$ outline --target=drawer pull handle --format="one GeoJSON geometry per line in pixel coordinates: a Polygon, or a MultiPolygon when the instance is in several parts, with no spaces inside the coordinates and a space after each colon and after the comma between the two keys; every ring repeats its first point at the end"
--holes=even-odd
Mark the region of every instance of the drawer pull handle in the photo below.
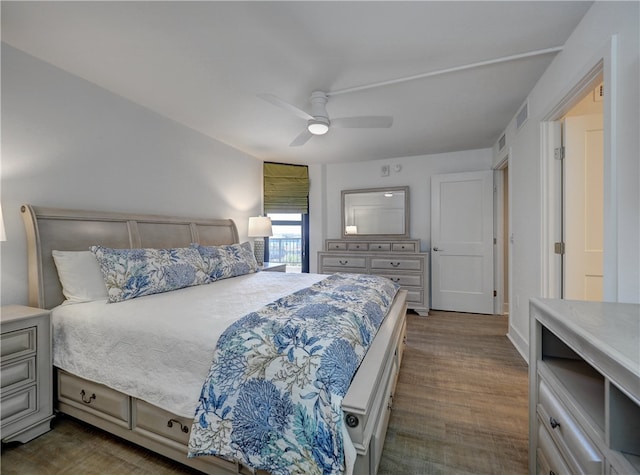
{"type": "Polygon", "coordinates": [[[339,260],[339,262],[341,265],[345,265],[348,264],[348,260],[339,260]]]}
{"type": "Polygon", "coordinates": [[[358,417],[353,414],[347,414],[345,420],[346,423],[348,427],[354,428],[359,425],[359,421],[358,417]]]}
{"type": "Polygon", "coordinates": [[[555,418],[551,416],[549,420],[549,422],[551,426],[552,429],[555,429],[560,426],[560,424],[555,418]]]}
{"type": "Polygon", "coordinates": [[[395,262],[390,262],[390,265],[395,268],[399,267],[401,263],[399,262],[393,263],[395,262]]]}
{"type": "Polygon", "coordinates": [[[175,419],[171,419],[167,422],[167,426],[170,428],[173,427],[173,423],[175,423],[179,425],[181,431],[186,434],[187,433],[189,432],[188,426],[181,424],[181,422],[175,419]]]}
{"type": "Polygon", "coordinates": [[[400,282],[400,278],[398,277],[390,277],[390,281],[391,280],[394,282],[400,282]]]}
{"type": "Polygon", "coordinates": [[[96,397],[95,393],[91,393],[93,394],[87,399],[85,399],[86,394],[84,390],[80,390],[82,391],[80,393],[82,402],[86,404],[90,404],[92,401],[96,399],[96,397]]]}

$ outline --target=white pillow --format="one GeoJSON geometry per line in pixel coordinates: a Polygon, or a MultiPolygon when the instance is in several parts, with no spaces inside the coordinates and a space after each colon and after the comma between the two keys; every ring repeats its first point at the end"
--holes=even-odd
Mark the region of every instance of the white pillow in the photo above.
{"type": "Polygon", "coordinates": [[[55,264],[57,268],[59,279],[62,285],[63,293],[67,301],[64,303],[77,303],[98,300],[106,300],[108,296],[107,290],[99,264],[94,254],[90,251],[61,251],[53,250],[52,253],[55,264]]]}

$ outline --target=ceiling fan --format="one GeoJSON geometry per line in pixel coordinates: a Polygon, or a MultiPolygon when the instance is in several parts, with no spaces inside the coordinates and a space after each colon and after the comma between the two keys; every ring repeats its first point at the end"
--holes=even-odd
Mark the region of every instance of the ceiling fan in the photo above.
{"type": "Polygon", "coordinates": [[[259,97],[275,105],[282,108],[307,121],[307,127],[291,142],[290,146],[300,146],[304,144],[315,135],[324,135],[329,131],[330,127],[351,128],[390,128],[393,122],[393,118],[389,116],[359,116],[330,119],[326,109],[326,105],[328,101],[328,94],[322,91],[314,91],[311,95],[311,112],[310,114],[293,105],[286,102],[275,95],[266,93],[258,94],[259,97]]]}

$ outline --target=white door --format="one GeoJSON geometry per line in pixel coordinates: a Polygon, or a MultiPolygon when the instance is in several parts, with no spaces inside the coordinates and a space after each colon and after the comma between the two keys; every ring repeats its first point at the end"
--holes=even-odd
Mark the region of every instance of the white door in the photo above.
{"type": "Polygon", "coordinates": [[[493,171],[488,171],[433,175],[431,182],[431,231],[432,309],[492,314],[494,310],[493,258],[493,171]]]}
{"type": "Polygon", "coordinates": [[[602,301],[603,288],[603,175],[604,171],[603,158],[603,116],[599,114],[571,116],[565,118],[563,127],[565,151],[564,196],[565,215],[564,230],[565,251],[564,262],[564,298],[570,299],[602,301]]]}

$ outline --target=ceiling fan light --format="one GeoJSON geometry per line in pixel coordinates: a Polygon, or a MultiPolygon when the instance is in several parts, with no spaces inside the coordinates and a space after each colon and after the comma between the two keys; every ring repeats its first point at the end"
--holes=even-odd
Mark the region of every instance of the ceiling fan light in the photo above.
{"type": "Polygon", "coordinates": [[[316,135],[323,135],[327,133],[329,129],[329,125],[325,122],[313,119],[308,121],[308,130],[311,134],[316,135]]]}

